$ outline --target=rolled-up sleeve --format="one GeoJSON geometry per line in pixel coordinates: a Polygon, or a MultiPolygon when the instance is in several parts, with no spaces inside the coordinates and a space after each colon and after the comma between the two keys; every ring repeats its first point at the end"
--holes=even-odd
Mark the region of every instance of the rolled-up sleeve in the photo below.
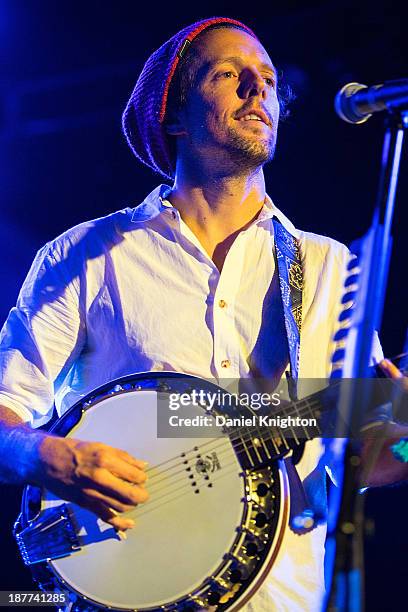
{"type": "Polygon", "coordinates": [[[85,333],[79,305],[79,294],[76,279],[71,277],[64,259],[54,243],[49,243],[38,252],[20,292],[16,306],[12,308],[0,334],[0,404],[12,409],[25,421],[36,427],[43,425],[52,417],[54,396],[83,346],[85,333]]]}

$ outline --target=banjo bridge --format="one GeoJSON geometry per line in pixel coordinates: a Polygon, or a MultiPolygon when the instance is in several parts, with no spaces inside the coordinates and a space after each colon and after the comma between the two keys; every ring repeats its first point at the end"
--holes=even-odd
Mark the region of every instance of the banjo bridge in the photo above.
{"type": "Polygon", "coordinates": [[[215,479],[211,477],[216,474],[222,468],[219,456],[215,451],[206,453],[200,453],[198,447],[194,447],[195,454],[189,459],[186,453],[182,453],[183,464],[185,467],[185,471],[189,484],[197,495],[200,491],[200,487],[205,487],[212,488],[215,483],[215,479]]]}

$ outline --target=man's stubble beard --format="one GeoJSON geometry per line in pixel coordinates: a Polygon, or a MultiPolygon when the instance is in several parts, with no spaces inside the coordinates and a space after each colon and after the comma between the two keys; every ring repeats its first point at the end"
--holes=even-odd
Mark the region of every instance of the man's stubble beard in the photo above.
{"type": "Polygon", "coordinates": [[[202,165],[208,169],[213,169],[215,173],[236,174],[247,173],[258,169],[274,158],[277,136],[276,131],[268,137],[249,138],[237,132],[234,127],[228,126],[221,138],[220,135],[213,137],[211,145],[208,141],[208,129],[202,123],[197,133],[190,134],[188,139],[189,145],[189,156],[193,160],[193,166],[197,164],[202,165]]]}
{"type": "Polygon", "coordinates": [[[276,143],[276,133],[269,138],[249,138],[237,133],[237,131],[230,127],[227,134],[228,137],[226,147],[231,156],[232,160],[239,163],[241,167],[254,168],[265,164],[274,158],[276,143]]]}

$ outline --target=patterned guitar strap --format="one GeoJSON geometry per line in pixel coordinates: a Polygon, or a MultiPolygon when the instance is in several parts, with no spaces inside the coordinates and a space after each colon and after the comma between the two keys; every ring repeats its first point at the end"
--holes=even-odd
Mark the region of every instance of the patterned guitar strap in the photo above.
{"type": "MultiPolygon", "coordinates": [[[[280,289],[285,325],[290,366],[290,376],[288,380],[288,388],[291,401],[297,400],[297,383],[299,371],[300,339],[302,320],[302,306],[303,272],[299,243],[283,226],[275,216],[273,220],[274,234],[274,254],[276,268],[278,272],[280,289]]],[[[298,447],[299,453],[296,460],[296,450],[292,457],[285,460],[289,481],[291,500],[290,508],[289,525],[294,532],[300,535],[313,529],[314,521],[307,525],[305,519],[309,517],[311,505],[295,465],[301,456],[302,447],[298,447]]]]}
{"type": "Polygon", "coordinates": [[[292,400],[297,399],[297,384],[299,368],[300,338],[302,319],[302,305],[303,273],[299,243],[297,239],[288,232],[275,216],[273,220],[274,234],[274,250],[275,262],[278,272],[288,348],[290,366],[289,393],[292,400]]]}

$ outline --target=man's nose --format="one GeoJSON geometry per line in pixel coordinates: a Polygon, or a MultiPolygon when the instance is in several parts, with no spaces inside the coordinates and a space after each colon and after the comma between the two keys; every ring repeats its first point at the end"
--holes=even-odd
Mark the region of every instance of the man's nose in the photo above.
{"type": "Polygon", "coordinates": [[[263,77],[256,71],[248,70],[241,81],[242,89],[241,93],[243,97],[260,96],[264,98],[266,94],[266,90],[267,86],[263,77]]]}

